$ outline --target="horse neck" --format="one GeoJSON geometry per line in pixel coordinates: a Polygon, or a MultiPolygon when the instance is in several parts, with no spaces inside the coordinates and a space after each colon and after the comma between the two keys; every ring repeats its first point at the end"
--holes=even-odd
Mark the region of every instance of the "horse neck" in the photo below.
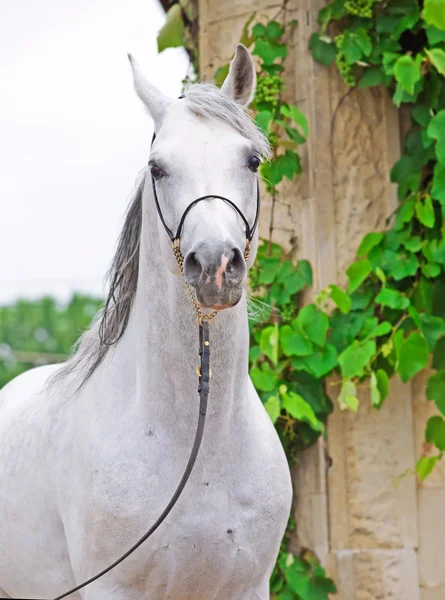
{"type": "MultiPolygon", "coordinates": [[[[136,368],[136,399],[138,407],[153,423],[174,423],[176,437],[182,428],[187,434],[196,423],[198,408],[198,378],[195,370],[199,363],[198,346],[198,326],[195,313],[182,277],[173,275],[167,268],[159,246],[158,219],[150,186],[146,184],[143,201],[143,218],[140,249],[138,283],[127,330],[122,342],[123,350],[135,358],[131,368],[136,368]]],[[[211,377],[208,416],[211,423],[220,430],[230,426],[230,421],[238,414],[237,400],[245,397],[248,381],[248,350],[249,338],[245,295],[236,307],[219,313],[210,326],[211,377]]]]}

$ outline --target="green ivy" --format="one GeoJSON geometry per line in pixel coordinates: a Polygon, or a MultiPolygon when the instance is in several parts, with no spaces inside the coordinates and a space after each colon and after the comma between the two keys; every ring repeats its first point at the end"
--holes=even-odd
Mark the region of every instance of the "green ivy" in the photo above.
{"type": "Polygon", "coordinates": [[[314,58],[327,65],[334,61],[347,86],[369,87],[385,84],[396,106],[407,105],[411,111],[411,129],[405,138],[403,155],[391,170],[391,181],[398,184],[399,205],[392,228],[384,232],[367,233],[358,250],[357,259],[348,269],[350,309],[343,299],[343,307],[331,291],[330,296],[340,309],[330,317],[329,339],[338,350],[338,363],[333,370],[343,376],[339,401],[342,407],[357,409],[356,384],[370,385],[372,404],[379,409],[388,395],[388,380],[396,373],[404,383],[431,364],[435,371],[428,381],[426,393],[428,399],[435,402],[440,414],[427,421],[425,440],[437,449],[437,454],[421,457],[417,465],[418,476],[422,481],[433,469],[445,449],[445,170],[445,0],[333,1],[326,5],[319,14],[320,31],[313,34],[310,45],[314,58]],[[329,35],[332,26],[337,36],[329,35]]]}

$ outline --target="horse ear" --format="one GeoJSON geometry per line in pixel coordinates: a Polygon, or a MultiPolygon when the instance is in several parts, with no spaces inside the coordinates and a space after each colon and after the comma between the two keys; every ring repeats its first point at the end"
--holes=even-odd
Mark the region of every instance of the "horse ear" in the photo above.
{"type": "Polygon", "coordinates": [[[172,101],[153,85],[149,81],[143,72],[140,66],[130,53],[128,57],[131,65],[135,90],[137,94],[148,110],[155,123],[155,129],[158,130],[161,124],[165,111],[171,102],[172,101]]]}
{"type": "Polygon", "coordinates": [[[253,60],[247,48],[243,44],[238,44],[235,55],[230,66],[229,73],[221,89],[222,92],[230,96],[240,104],[247,107],[250,103],[254,95],[256,86],[256,72],[253,60]]]}

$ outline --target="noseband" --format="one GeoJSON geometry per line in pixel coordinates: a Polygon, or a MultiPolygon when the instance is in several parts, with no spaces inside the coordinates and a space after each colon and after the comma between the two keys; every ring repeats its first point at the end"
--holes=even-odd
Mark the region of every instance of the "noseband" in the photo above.
{"type": "MultiPolygon", "coordinates": [[[[150,528],[132,547],[113,563],[99,573],[68,591],[51,600],[61,600],[86,587],[109,572],[121,563],[143,544],[158,528],[171,511],[182,493],[192,471],[200,448],[203,436],[206,416],[211,373],[210,368],[210,350],[209,325],[218,312],[216,310],[207,314],[202,312],[200,307],[189,284],[184,280],[195,310],[199,327],[199,344],[198,351],[200,358],[200,364],[196,370],[199,379],[198,390],[200,400],[198,424],[190,456],[181,479],[171,499],[157,520],[150,528]]],[[[250,244],[256,230],[258,223],[260,207],[260,199],[259,184],[257,179],[257,205],[254,223],[250,226],[245,216],[232,200],[219,195],[206,195],[193,200],[187,207],[181,217],[176,234],[167,226],[160,207],[156,189],[155,179],[151,175],[153,193],[156,207],[159,217],[171,241],[175,257],[182,275],[183,275],[184,259],[180,247],[180,241],[185,219],[192,208],[203,200],[219,199],[229,204],[239,214],[245,225],[246,242],[244,257],[246,262],[250,253],[250,244]]],[[[39,599],[22,599],[16,600],[41,600],[39,599]]],[[[153,134],[152,144],[156,138],[153,134]]],[[[8,600],[5,598],[0,598],[0,600],[8,600]]]]}
{"type": "MultiPolygon", "coordinates": [[[[190,202],[190,203],[182,214],[176,233],[172,231],[165,221],[159,202],[158,194],[156,188],[156,179],[151,174],[151,184],[153,191],[153,195],[157,211],[162,224],[174,248],[180,246],[182,230],[184,229],[184,223],[185,219],[193,207],[204,200],[222,200],[231,206],[238,214],[241,218],[245,226],[246,242],[246,247],[244,253],[244,257],[247,261],[250,251],[250,243],[255,233],[257,227],[260,214],[260,187],[257,179],[257,191],[255,219],[251,227],[243,213],[233,201],[228,198],[214,194],[208,194],[190,202]]],[[[151,143],[152,147],[156,137],[155,132],[151,143]]]]}
{"type": "MultiPolygon", "coordinates": [[[[155,177],[151,174],[152,187],[154,200],[158,215],[165,230],[171,241],[174,255],[178,264],[182,276],[184,277],[184,258],[180,246],[181,237],[185,220],[190,211],[194,207],[200,202],[206,200],[220,199],[230,205],[238,214],[241,218],[245,226],[246,243],[244,253],[244,258],[247,262],[251,249],[250,245],[256,230],[258,223],[260,208],[260,195],[258,179],[257,180],[257,202],[255,218],[252,226],[250,226],[248,221],[237,205],[230,199],[219,195],[211,194],[199,197],[191,202],[184,211],[180,219],[176,234],[169,228],[164,218],[160,205],[157,193],[155,177]]],[[[191,287],[184,278],[185,284],[195,311],[198,323],[201,326],[204,321],[210,323],[219,311],[215,310],[210,313],[203,313],[200,306],[196,300],[195,295],[191,287]]],[[[154,132],[151,144],[152,146],[156,138],[156,134],[154,132]]]]}

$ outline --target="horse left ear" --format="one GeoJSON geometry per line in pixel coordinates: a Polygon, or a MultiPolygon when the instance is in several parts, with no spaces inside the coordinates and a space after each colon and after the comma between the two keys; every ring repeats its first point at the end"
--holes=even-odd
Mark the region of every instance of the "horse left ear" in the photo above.
{"type": "Polygon", "coordinates": [[[131,65],[135,90],[137,94],[148,110],[154,120],[155,126],[155,131],[158,131],[167,108],[172,101],[166,96],[148,80],[138,63],[131,54],[127,54],[131,65]]]}
{"type": "Polygon", "coordinates": [[[228,75],[221,89],[222,92],[230,96],[241,105],[247,107],[250,103],[254,95],[256,86],[256,72],[253,60],[247,48],[243,44],[238,44],[235,55],[231,63],[228,75]]]}

